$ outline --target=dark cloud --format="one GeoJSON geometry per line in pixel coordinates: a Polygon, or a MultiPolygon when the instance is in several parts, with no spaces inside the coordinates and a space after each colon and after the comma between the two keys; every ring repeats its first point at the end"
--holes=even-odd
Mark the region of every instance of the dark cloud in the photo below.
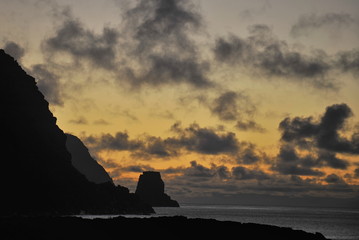
{"type": "Polygon", "coordinates": [[[300,16],[297,23],[292,26],[290,33],[293,37],[305,36],[312,32],[325,27],[330,27],[338,29],[342,27],[348,26],[354,23],[354,20],[350,14],[344,13],[327,13],[323,15],[319,15],[312,13],[314,14],[309,14],[300,16]]]}
{"type": "Polygon", "coordinates": [[[286,118],[279,124],[279,128],[282,132],[282,141],[295,143],[302,147],[307,148],[311,146],[318,147],[318,148],[334,152],[342,153],[359,154],[359,148],[358,141],[356,141],[356,137],[357,133],[353,133],[351,140],[341,136],[340,131],[344,131],[345,124],[348,118],[352,116],[352,110],[345,104],[336,104],[326,108],[326,111],[319,121],[314,121],[313,117],[304,118],[296,117],[294,119],[286,118]]]}
{"type": "Polygon", "coordinates": [[[235,155],[240,149],[240,144],[234,133],[230,132],[221,133],[213,129],[200,127],[198,124],[191,124],[188,128],[183,128],[178,122],[170,128],[175,135],[172,137],[164,138],[147,135],[145,134],[134,139],[130,139],[129,135],[124,132],[118,132],[114,135],[108,134],[103,134],[100,136],[84,136],[84,142],[94,151],[108,150],[123,151],[130,151],[133,156],[139,157],[147,159],[154,157],[163,158],[177,156],[181,151],[194,152],[211,155],[224,154],[235,155]]]}
{"type": "Polygon", "coordinates": [[[303,157],[298,155],[294,147],[289,145],[282,145],[276,161],[273,165],[272,169],[282,174],[287,175],[315,176],[321,176],[325,174],[323,172],[312,168],[314,167],[319,167],[317,160],[311,155],[307,155],[303,157]]]}
{"type": "Polygon", "coordinates": [[[142,147],[142,142],[137,140],[130,140],[128,134],[125,132],[117,132],[114,136],[110,134],[104,134],[99,137],[93,136],[92,135],[85,138],[84,141],[90,148],[97,150],[107,149],[110,150],[118,150],[120,151],[125,150],[129,150],[129,151],[138,149],[142,147]]]}
{"type": "Polygon", "coordinates": [[[335,174],[331,174],[327,176],[326,177],[324,180],[326,182],[330,184],[339,184],[344,182],[344,180],[337,175],[335,174]]]}
{"type": "Polygon", "coordinates": [[[279,128],[282,132],[282,144],[277,159],[271,169],[284,174],[320,176],[324,174],[319,169],[322,167],[329,167],[335,169],[340,169],[344,170],[348,168],[349,164],[348,160],[337,157],[337,153],[342,153],[359,155],[359,145],[356,137],[359,133],[353,132],[351,139],[346,138],[340,133],[345,133],[346,129],[346,121],[353,115],[351,109],[345,104],[337,104],[327,107],[325,112],[317,121],[312,117],[296,117],[292,119],[286,118],[279,124],[279,128]],[[303,152],[299,155],[298,150],[310,152],[304,156],[303,152]]]}
{"type": "Polygon", "coordinates": [[[235,154],[239,149],[239,143],[235,135],[236,134],[232,132],[222,133],[216,133],[215,130],[207,128],[202,128],[197,124],[192,124],[187,128],[182,128],[178,123],[174,125],[173,124],[172,129],[179,136],[176,138],[170,138],[169,141],[176,145],[184,146],[188,151],[193,151],[204,154],[220,154],[224,153],[231,154],[235,154]]]}
{"type": "Polygon", "coordinates": [[[3,48],[5,52],[12,56],[15,60],[19,60],[23,57],[25,53],[25,49],[16,43],[12,41],[7,41],[9,42],[6,42],[3,48]]]}
{"type": "Polygon", "coordinates": [[[170,143],[169,143],[167,139],[163,139],[159,137],[151,136],[146,136],[146,138],[142,141],[143,145],[141,149],[135,154],[144,158],[148,158],[152,156],[163,158],[172,156],[176,156],[178,154],[178,150],[177,146],[174,146],[170,143]]]}
{"type": "Polygon", "coordinates": [[[70,123],[78,125],[87,125],[88,123],[87,119],[85,117],[82,116],[78,117],[79,118],[69,120],[69,124],[70,123]]]}
{"type": "Polygon", "coordinates": [[[151,86],[159,86],[167,84],[177,84],[186,83],[197,88],[206,88],[214,85],[207,79],[204,73],[209,70],[209,63],[200,63],[194,58],[181,59],[176,56],[158,56],[154,55],[152,56],[148,56],[146,63],[143,64],[141,69],[137,71],[130,67],[126,67],[122,73],[125,78],[129,80],[132,87],[140,87],[144,85],[151,86]]]}
{"type": "Polygon", "coordinates": [[[232,170],[232,174],[235,179],[242,180],[248,180],[253,179],[262,180],[269,179],[269,177],[267,174],[260,170],[253,170],[240,166],[236,167],[235,166],[232,170]]]}
{"type": "Polygon", "coordinates": [[[226,121],[234,121],[238,119],[242,118],[242,115],[252,115],[256,111],[256,107],[252,102],[249,97],[242,93],[232,91],[223,92],[219,97],[214,99],[210,107],[211,113],[219,117],[219,119],[226,121]]]}
{"type": "Polygon", "coordinates": [[[167,0],[140,0],[138,4],[124,13],[124,18],[125,34],[129,36],[127,41],[131,43],[127,53],[132,58],[142,67],[137,70],[131,66],[127,66],[122,73],[125,78],[129,80],[131,85],[135,87],[146,85],[158,86],[163,84],[186,83],[199,88],[212,86],[212,84],[206,76],[206,73],[209,69],[209,63],[201,62],[198,55],[197,46],[191,38],[191,36],[199,33],[203,26],[202,16],[197,12],[194,4],[187,0],[183,1],[167,0]]]}
{"type": "Polygon", "coordinates": [[[94,66],[109,69],[114,69],[116,56],[116,47],[120,33],[116,30],[108,27],[103,28],[102,34],[98,34],[86,28],[78,19],[74,19],[69,13],[63,22],[56,30],[54,36],[50,37],[43,42],[44,51],[48,54],[51,53],[65,53],[70,55],[74,60],[76,62],[80,60],[87,60],[94,66]]]}
{"type": "Polygon", "coordinates": [[[354,176],[355,178],[359,178],[359,168],[356,168],[354,171],[354,176]]]}
{"type": "Polygon", "coordinates": [[[54,105],[63,106],[64,104],[64,95],[62,90],[62,86],[60,82],[60,77],[56,72],[50,65],[41,64],[37,64],[37,65],[32,66],[32,68],[28,70],[32,76],[34,76],[37,81],[37,85],[40,90],[45,96],[47,101],[52,104],[54,105]]]}
{"type": "Polygon", "coordinates": [[[265,129],[262,127],[252,119],[253,116],[256,111],[256,106],[248,96],[243,93],[231,91],[227,91],[222,93],[219,97],[215,98],[209,106],[211,113],[216,116],[221,120],[226,121],[237,121],[236,128],[241,131],[248,131],[265,132],[265,129]],[[248,119],[250,120],[243,120],[248,119]]]}
{"type": "Polygon", "coordinates": [[[335,64],[341,71],[346,72],[350,72],[354,74],[356,76],[358,76],[359,72],[359,51],[358,49],[354,49],[350,51],[342,51],[338,53],[334,62],[335,62],[335,64]]]}
{"type": "Polygon", "coordinates": [[[189,34],[200,30],[202,26],[202,18],[191,1],[186,0],[182,1],[170,0],[140,0],[134,8],[130,9],[126,12],[124,17],[125,25],[133,35],[133,38],[137,41],[135,51],[140,57],[144,54],[153,53],[153,49],[160,48],[160,50],[179,51],[186,53],[196,51],[192,41],[190,39],[189,34]]]}
{"type": "Polygon", "coordinates": [[[211,178],[215,175],[215,171],[213,171],[213,169],[208,168],[200,164],[199,165],[196,161],[192,161],[190,162],[191,166],[183,171],[185,176],[194,177],[199,178],[197,177],[204,178],[211,178]]]}
{"type": "Polygon", "coordinates": [[[97,119],[99,120],[95,120],[93,123],[93,124],[100,125],[107,125],[111,124],[107,121],[103,119],[97,119]]]}
{"type": "Polygon", "coordinates": [[[155,169],[148,165],[131,165],[129,166],[123,167],[122,166],[121,171],[126,172],[130,172],[143,173],[145,171],[154,171],[155,169]]]}
{"type": "Polygon", "coordinates": [[[211,180],[215,179],[226,180],[231,180],[229,179],[236,180],[263,180],[271,178],[269,175],[260,170],[251,169],[241,166],[233,167],[230,171],[226,166],[222,165],[216,165],[212,163],[210,167],[206,167],[200,164],[195,161],[190,161],[190,167],[179,169],[183,174],[183,176],[193,180],[198,179],[202,179],[201,181],[206,180],[204,179],[211,180]]]}
{"type": "Polygon", "coordinates": [[[345,104],[336,104],[326,108],[326,112],[321,119],[320,124],[320,130],[318,134],[317,142],[319,147],[337,152],[341,152],[354,153],[359,154],[359,146],[355,146],[352,142],[340,136],[339,131],[342,130],[347,119],[352,116],[352,112],[350,108],[345,104]]]}
{"type": "Polygon", "coordinates": [[[235,126],[238,130],[243,131],[250,131],[263,133],[267,130],[253,120],[244,121],[238,120],[235,126]]]}
{"type": "Polygon", "coordinates": [[[325,152],[320,152],[319,156],[318,157],[318,162],[322,163],[327,166],[336,169],[347,169],[347,168],[349,165],[348,161],[343,159],[337,158],[335,154],[331,152],[323,151],[325,152]]]}
{"type": "Polygon", "coordinates": [[[254,25],[249,28],[249,37],[245,38],[241,38],[231,34],[227,39],[221,37],[217,39],[213,50],[217,61],[235,66],[249,67],[250,71],[265,75],[267,77],[281,77],[285,79],[308,84],[317,88],[336,89],[336,85],[334,81],[326,76],[330,69],[329,58],[323,51],[314,51],[310,55],[306,55],[293,49],[284,41],[277,39],[267,25],[254,25]]]}
{"type": "Polygon", "coordinates": [[[266,157],[265,154],[260,151],[258,151],[256,145],[246,142],[241,142],[240,150],[237,154],[236,158],[236,162],[240,164],[244,164],[248,165],[257,163],[263,160],[265,160],[266,157]]]}

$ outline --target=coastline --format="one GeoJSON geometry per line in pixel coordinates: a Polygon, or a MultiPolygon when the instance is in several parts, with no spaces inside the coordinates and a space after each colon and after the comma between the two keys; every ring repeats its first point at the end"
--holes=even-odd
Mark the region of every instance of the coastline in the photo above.
{"type": "Polygon", "coordinates": [[[0,227],[2,234],[2,239],[105,239],[119,238],[122,236],[141,238],[169,239],[173,237],[187,237],[191,236],[212,237],[236,237],[240,235],[242,239],[305,239],[312,240],[327,239],[320,233],[310,233],[300,230],[294,230],[290,228],[259,224],[249,223],[243,223],[228,221],[219,221],[214,219],[188,218],[183,216],[161,217],[152,216],[148,218],[128,218],[121,216],[107,219],[86,219],[78,217],[5,217],[0,218],[0,227]]]}

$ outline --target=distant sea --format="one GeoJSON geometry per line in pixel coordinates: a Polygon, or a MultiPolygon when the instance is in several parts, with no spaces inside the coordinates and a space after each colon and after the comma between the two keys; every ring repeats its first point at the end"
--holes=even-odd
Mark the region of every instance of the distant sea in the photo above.
{"type": "MultiPolygon", "coordinates": [[[[185,216],[189,218],[210,218],[225,221],[235,221],[245,223],[255,223],[288,227],[313,233],[318,232],[322,233],[325,237],[330,239],[351,240],[359,240],[359,209],[325,208],[293,207],[276,207],[254,206],[224,205],[207,205],[181,204],[181,208],[172,208],[162,207],[154,208],[157,214],[149,216],[174,216],[178,215],[185,216]]],[[[81,216],[87,218],[101,217],[104,218],[112,216],[81,216]]],[[[128,215],[125,217],[150,217],[148,216],[128,215]]]]}

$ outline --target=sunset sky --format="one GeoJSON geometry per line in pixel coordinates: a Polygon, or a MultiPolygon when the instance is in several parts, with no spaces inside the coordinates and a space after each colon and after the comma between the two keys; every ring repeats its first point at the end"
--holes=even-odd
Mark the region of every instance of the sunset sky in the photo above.
{"type": "Polygon", "coordinates": [[[35,78],[62,130],[77,136],[86,144],[92,155],[109,173],[116,183],[127,187],[134,192],[139,174],[148,170],[160,171],[168,193],[181,203],[193,201],[234,202],[246,195],[250,199],[258,196],[342,199],[358,197],[359,173],[359,1],[355,0],[192,0],[75,0],[1,0],[0,5],[0,46],[15,58],[28,73],[35,78]]]}

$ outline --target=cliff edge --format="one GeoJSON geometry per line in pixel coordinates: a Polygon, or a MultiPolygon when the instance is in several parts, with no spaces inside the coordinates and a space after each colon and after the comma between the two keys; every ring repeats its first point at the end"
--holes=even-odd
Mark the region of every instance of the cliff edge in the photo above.
{"type": "Polygon", "coordinates": [[[81,173],[91,182],[99,184],[102,183],[107,183],[109,182],[113,184],[113,182],[111,178],[104,168],[93,158],[91,156],[87,148],[79,138],[71,134],[67,133],[66,146],[71,155],[71,161],[73,166],[81,173]]]}
{"type": "Polygon", "coordinates": [[[45,100],[44,96],[38,89],[35,79],[27,74],[12,57],[0,49],[0,77],[1,81],[0,100],[1,116],[0,120],[2,143],[0,149],[2,155],[0,181],[1,197],[0,216],[8,215],[53,215],[76,214],[81,212],[92,213],[111,214],[132,212],[147,213],[153,212],[152,208],[145,204],[134,194],[129,193],[127,188],[109,183],[96,184],[89,181],[71,164],[71,155],[66,148],[66,135],[56,124],[57,120],[49,110],[49,103],[45,100]]]}

